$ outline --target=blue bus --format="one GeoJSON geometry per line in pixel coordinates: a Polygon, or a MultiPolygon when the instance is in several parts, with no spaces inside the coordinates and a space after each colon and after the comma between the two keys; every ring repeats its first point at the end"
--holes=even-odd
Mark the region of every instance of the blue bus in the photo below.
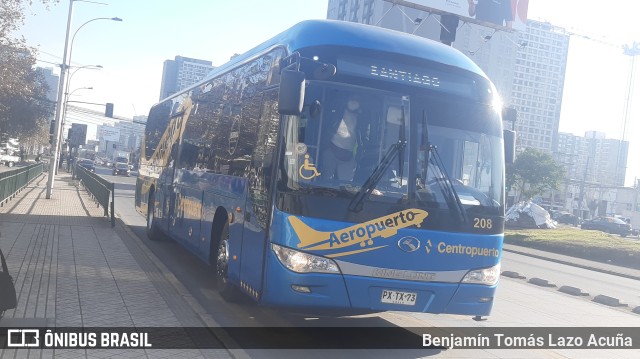
{"type": "Polygon", "coordinates": [[[149,114],[140,156],[136,192],[136,208],[147,217],[148,238],[171,237],[212,267],[220,294],[229,301],[244,295],[262,304],[307,312],[367,313],[392,310],[484,316],[490,314],[500,273],[504,224],[505,152],[501,105],[494,86],[472,60],[448,46],[419,37],[367,25],[335,21],[317,20],[302,22],[214,70],[201,82],[154,105],[149,114]]]}

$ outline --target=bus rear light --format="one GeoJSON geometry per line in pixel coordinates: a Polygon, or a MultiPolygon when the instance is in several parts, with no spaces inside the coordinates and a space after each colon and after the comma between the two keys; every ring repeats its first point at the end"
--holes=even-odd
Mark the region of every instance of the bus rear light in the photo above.
{"type": "Polygon", "coordinates": [[[279,261],[288,269],[298,273],[340,273],[337,265],[333,260],[326,258],[309,254],[274,244],[272,244],[272,249],[279,261]]]}
{"type": "Polygon", "coordinates": [[[499,279],[500,275],[500,263],[492,267],[476,270],[469,271],[462,280],[462,283],[478,284],[489,285],[496,285],[499,279]]]}

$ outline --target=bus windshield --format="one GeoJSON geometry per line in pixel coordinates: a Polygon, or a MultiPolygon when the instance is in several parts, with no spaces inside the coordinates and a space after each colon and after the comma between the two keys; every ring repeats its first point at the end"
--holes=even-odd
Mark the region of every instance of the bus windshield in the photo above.
{"type": "MultiPolygon", "coordinates": [[[[359,210],[353,199],[376,206],[395,205],[402,201],[425,208],[450,209],[457,202],[466,210],[480,211],[490,215],[498,215],[502,207],[503,169],[502,165],[503,147],[499,132],[481,124],[495,122],[496,112],[488,109],[486,104],[462,103],[453,106],[440,94],[432,98],[317,82],[312,82],[306,90],[304,110],[302,116],[286,116],[284,127],[284,153],[281,158],[279,191],[350,200],[344,207],[359,210]],[[442,165],[438,167],[436,158],[441,158],[442,165]],[[462,125],[472,121],[472,126],[462,125]]],[[[334,213],[341,210],[334,207],[334,213]]]]}

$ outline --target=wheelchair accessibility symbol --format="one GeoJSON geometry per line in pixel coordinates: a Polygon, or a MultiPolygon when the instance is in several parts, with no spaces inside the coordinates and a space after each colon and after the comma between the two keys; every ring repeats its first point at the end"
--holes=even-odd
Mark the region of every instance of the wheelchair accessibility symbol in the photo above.
{"type": "Polygon", "coordinates": [[[305,158],[303,164],[301,165],[299,169],[299,173],[300,177],[306,180],[309,180],[321,175],[320,174],[314,164],[310,163],[309,158],[309,154],[305,154],[305,158]]]}

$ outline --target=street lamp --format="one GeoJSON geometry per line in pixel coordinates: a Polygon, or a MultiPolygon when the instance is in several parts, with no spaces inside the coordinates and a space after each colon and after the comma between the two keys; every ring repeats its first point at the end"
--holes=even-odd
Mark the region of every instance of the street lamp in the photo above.
{"type": "MultiPolygon", "coordinates": [[[[54,150],[53,157],[50,166],[48,177],[46,193],[46,198],[49,199],[51,198],[54,182],[55,172],[59,159],[60,152],[59,149],[60,135],[62,127],[61,124],[61,118],[63,107],[63,102],[65,91],[65,76],[70,63],[70,55],[67,59],[67,53],[69,42],[69,38],[73,9],[73,4],[74,0],[70,0],[66,31],[64,48],[61,67],[60,79],[56,104],[55,127],[52,146],[54,150]]],[[[96,18],[83,23],[74,34],[74,38],[80,28],[93,21],[105,19],[105,20],[122,21],[120,18],[96,18]]]]}
{"type": "MultiPolygon", "coordinates": [[[[60,134],[58,140],[58,152],[62,144],[62,139],[64,131],[64,126],[66,121],[68,101],[70,96],[69,92],[65,92],[64,96],[62,117],[62,121],[60,134]]],[[[65,89],[67,90],[70,86],[72,77],[80,70],[83,69],[98,70],[104,67],[101,65],[87,65],[76,68],[73,72],[68,72],[65,89]]],[[[93,89],[92,87],[84,89],[93,89]]],[[[56,172],[57,175],[57,169],[56,172]]]]}
{"type": "MultiPolygon", "coordinates": [[[[69,86],[70,82],[73,77],[78,71],[83,69],[96,70],[102,69],[104,67],[101,65],[85,65],[83,66],[77,67],[73,72],[69,72],[70,75],[68,76],[67,81],[67,87],[69,86]]],[[[70,68],[72,67],[74,66],[70,66],[70,68]]]]}

